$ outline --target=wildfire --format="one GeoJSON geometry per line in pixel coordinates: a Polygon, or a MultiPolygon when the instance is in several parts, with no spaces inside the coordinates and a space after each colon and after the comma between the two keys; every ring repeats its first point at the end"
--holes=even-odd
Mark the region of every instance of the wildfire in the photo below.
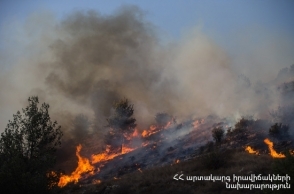
{"type": "Polygon", "coordinates": [[[91,156],[92,160],[91,159],[92,164],[95,164],[96,163],[105,161],[110,160],[119,155],[121,154],[119,153],[113,153],[111,154],[107,152],[105,152],[98,154],[94,154],[91,156]]]}
{"type": "MultiPolygon", "coordinates": [[[[107,144],[105,151],[101,153],[97,154],[92,154],[91,156],[91,160],[82,157],[80,154],[82,147],[81,145],[78,145],[76,149],[76,155],[78,158],[78,165],[74,172],[71,173],[71,175],[62,175],[60,178],[58,185],[59,187],[63,187],[69,183],[69,182],[73,182],[77,183],[82,176],[82,174],[88,173],[93,174],[95,169],[92,165],[97,163],[104,162],[111,160],[116,157],[130,152],[136,149],[137,147],[131,148],[133,147],[129,147],[126,143],[122,147],[121,152],[117,153],[114,153],[110,151],[112,146],[108,145],[107,144]]],[[[148,129],[143,131],[141,135],[143,137],[147,137],[151,135],[160,131],[155,125],[151,125],[148,129]]],[[[137,129],[135,129],[133,133],[129,135],[125,134],[124,133],[124,137],[128,140],[130,140],[133,138],[140,137],[140,134],[139,134],[137,129]]],[[[149,142],[142,142],[141,147],[148,146],[149,142]]],[[[101,164],[96,170],[96,171],[100,171],[100,167],[104,164],[101,164]]],[[[157,148],[154,144],[153,149],[157,148]]],[[[94,183],[99,183],[99,179],[98,181],[94,183]]],[[[141,169],[138,170],[141,172],[141,169]]]]}
{"type": "Polygon", "coordinates": [[[177,164],[181,162],[180,161],[178,158],[175,163],[177,164]]]}
{"type": "Polygon", "coordinates": [[[142,137],[147,137],[148,133],[147,130],[144,130],[142,133],[142,137]]]}
{"type": "Polygon", "coordinates": [[[156,130],[156,126],[155,125],[151,125],[149,128],[149,130],[143,130],[142,135],[141,133],[142,137],[147,137],[153,134],[159,132],[157,131],[156,130]]]}
{"type": "Polygon", "coordinates": [[[259,152],[254,150],[251,146],[248,146],[244,149],[247,151],[249,152],[247,153],[254,154],[258,155],[259,153],[259,152]]]}
{"type": "Polygon", "coordinates": [[[81,144],[80,146],[79,144],[76,149],[76,155],[78,158],[78,166],[75,171],[70,174],[72,175],[62,175],[60,178],[58,185],[59,187],[63,187],[70,182],[74,182],[76,183],[80,179],[82,174],[87,172],[93,174],[94,168],[90,163],[90,161],[86,158],[84,158],[80,156],[80,152],[82,148],[81,144]]]}
{"type": "Polygon", "coordinates": [[[126,147],[124,144],[122,147],[122,154],[125,154],[134,150],[136,148],[132,148],[126,147]]]}
{"type": "Polygon", "coordinates": [[[200,120],[196,120],[192,123],[193,127],[193,128],[197,128],[203,123],[204,123],[205,120],[203,119],[198,119],[200,120]]]}
{"type": "Polygon", "coordinates": [[[137,129],[135,129],[132,135],[132,137],[138,137],[138,133],[137,129]]]}
{"type": "Polygon", "coordinates": [[[267,137],[264,141],[264,143],[265,143],[267,144],[270,151],[270,155],[274,158],[285,158],[286,156],[284,154],[278,153],[274,150],[273,146],[273,142],[271,142],[267,137]]]}
{"type": "Polygon", "coordinates": [[[101,182],[101,180],[97,179],[95,179],[91,182],[94,184],[100,184],[101,182]]]}

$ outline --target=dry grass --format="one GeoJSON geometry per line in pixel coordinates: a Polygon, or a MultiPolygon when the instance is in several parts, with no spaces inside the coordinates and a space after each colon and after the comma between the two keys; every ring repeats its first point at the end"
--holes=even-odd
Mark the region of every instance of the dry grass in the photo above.
{"type": "MultiPolygon", "coordinates": [[[[258,156],[249,154],[243,151],[228,151],[222,152],[216,151],[209,155],[196,158],[189,161],[180,162],[180,163],[162,167],[157,167],[124,175],[117,180],[108,180],[96,185],[90,185],[87,190],[84,185],[79,189],[76,188],[72,190],[68,189],[69,193],[99,193],[103,194],[128,193],[183,193],[187,194],[194,193],[236,193],[236,190],[228,189],[225,188],[225,183],[221,182],[203,181],[178,181],[173,179],[175,174],[184,174],[184,178],[188,175],[197,176],[201,175],[206,176],[211,174],[214,175],[232,176],[233,174],[237,175],[262,174],[268,174],[272,173],[272,164],[274,160],[268,155],[262,155],[258,156]],[[217,167],[212,167],[216,160],[217,167]]],[[[264,193],[259,190],[241,190],[240,193],[264,193]]]]}

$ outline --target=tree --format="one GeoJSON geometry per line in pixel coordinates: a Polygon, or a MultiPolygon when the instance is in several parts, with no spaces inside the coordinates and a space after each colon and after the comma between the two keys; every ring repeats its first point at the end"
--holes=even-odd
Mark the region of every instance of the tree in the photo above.
{"type": "Polygon", "coordinates": [[[213,128],[212,131],[212,135],[216,143],[220,143],[222,141],[224,134],[224,129],[221,127],[215,127],[217,128],[213,128]]]}
{"type": "Polygon", "coordinates": [[[22,109],[22,115],[19,111],[13,116],[13,120],[9,122],[5,130],[1,135],[0,144],[0,189],[3,189],[7,193],[49,193],[53,188],[57,186],[59,179],[58,175],[52,170],[55,163],[55,153],[58,146],[60,146],[62,134],[60,126],[57,126],[57,122],[51,122],[48,110],[50,105],[43,103],[39,109],[38,106],[38,97],[32,97],[28,98],[29,104],[25,109],[22,109]]]}
{"type": "Polygon", "coordinates": [[[127,99],[125,99],[114,103],[113,106],[113,114],[107,119],[108,125],[106,126],[110,128],[109,132],[106,136],[106,143],[111,145],[116,148],[117,144],[121,146],[121,150],[122,152],[122,147],[125,139],[125,135],[127,135],[131,133],[133,133],[134,129],[136,126],[135,121],[136,123],[136,119],[132,117],[134,112],[133,105],[130,105],[127,99]],[[117,140],[119,135],[121,140],[119,144],[117,142],[113,142],[114,139],[117,140]]]}

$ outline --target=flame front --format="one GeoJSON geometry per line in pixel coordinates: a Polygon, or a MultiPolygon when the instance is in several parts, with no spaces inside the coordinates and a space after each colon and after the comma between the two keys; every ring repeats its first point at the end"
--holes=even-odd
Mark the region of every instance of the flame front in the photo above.
{"type": "Polygon", "coordinates": [[[284,154],[278,153],[274,150],[273,146],[273,142],[271,142],[267,137],[264,141],[264,143],[265,143],[267,144],[270,151],[270,155],[274,158],[285,158],[286,156],[284,154]]]}
{"type": "Polygon", "coordinates": [[[86,158],[84,158],[80,156],[80,152],[82,148],[82,146],[80,145],[78,145],[76,151],[76,155],[78,158],[78,166],[75,171],[70,174],[72,175],[62,175],[60,178],[58,185],[59,187],[63,187],[70,182],[74,182],[76,183],[80,179],[82,174],[85,173],[89,173],[93,174],[94,168],[90,163],[90,161],[86,158]]]}
{"type": "Polygon", "coordinates": [[[259,153],[259,152],[254,150],[251,146],[248,146],[244,149],[247,151],[249,152],[247,153],[254,154],[258,155],[259,153]]]}

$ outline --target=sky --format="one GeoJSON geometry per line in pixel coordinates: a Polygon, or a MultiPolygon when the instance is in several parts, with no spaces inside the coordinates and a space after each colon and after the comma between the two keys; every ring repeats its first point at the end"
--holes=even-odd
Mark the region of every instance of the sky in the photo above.
{"type": "MultiPolygon", "coordinates": [[[[249,92],[239,94],[230,99],[233,94],[238,93],[234,89],[237,75],[244,75],[249,78],[252,83],[267,82],[275,78],[279,70],[294,64],[294,1],[288,0],[223,0],[219,1],[213,0],[165,0],[157,1],[137,0],[113,1],[91,0],[49,0],[0,0],[0,124],[8,120],[24,103],[27,96],[37,91],[57,107],[61,107],[64,103],[60,97],[50,97],[57,93],[67,99],[71,94],[73,88],[84,89],[78,84],[85,83],[91,86],[86,96],[81,89],[81,98],[88,102],[84,112],[98,113],[91,109],[92,103],[104,104],[91,101],[91,97],[98,91],[92,89],[101,83],[100,77],[90,77],[95,72],[100,73],[101,69],[91,66],[87,58],[95,58],[97,53],[91,53],[93,48],[100,49],[108,48],[109,44],[125,47],[132,55],[125,55],[120,64],[136,61],[139,65],[132,67],[140,75],[133,77],[114,63],[111,71],[131,77],[138,83],[133,84],[134,92],[127,88],[123,91],[114,84],[121,83],[129,84],[130,79],[114,80],[111,86],[117,87],[115,92],[119,95],[126,95],[131,93],[136,96],[135,101],[141,108],[141,116],[149,115],[153,118],[156,110],[149,112],[152,106],[162,107],[169,111],[183,113],[189,108],[192,112],[199,107],[198,112],[206,112],[213,111],[222,114],[238,109],[256,111],[256,106],[262,110],[260,101],[261,97],[249,92]],[[142,10],[143,16],[143,27],[134,25],[134,29],[122,28],[138,34],[138,39],[145,45],[139,45],[137,50],[125,43],[133,42],[127,37],[121,37],[119,33],[112,36],[124,41],[117,43],[110,38],[109,43],[99,36],[94,40],[87,42],[88,32],[102,26],[85,26],[78,24],[81,37],[77,35],[73,29],[67,28],[67,24],[75,20],[79,21],[79,17],[73,17],[72,12],[93,10],[101,14],[96,21],[104,21],[105,25],[114,26],[128,14],[122,12],[119,18],[108,17],[116,14],[119,9],[124,6],[135,6],[142,10]],[[80,56],[84,60],[74,63],[63,61],[62,56],[66,58],[67,54],[72,57],[80,56]],[[164,94],[156,94],[151,100],[145,96],[153,96],[153,92],[158,92],[158,88],[175,97],[167,100],[164,94]],[[82,42],[84,37],[88,47],[93,42],[97,44],[81,50],[74,46],[82,42]],[[71,76],[68,80],[54,80],[61,72],[71,76]],[[83,76],[77,76],[79,72],[65,66],[71,66],[80,65],[83,76]],[[156,34],[156,39],[145,29],[148,22],[156,34]],[[59,47],[58,39],[73,47],[59,47]],[[140,90],[143,86],[151,90],[143,94],[134,90],[140,90]],[[239,104],[239,97],[246,95],[243,106],[239,104]],[[202,87],[207,84],[200,95],[197,89],[202,87]],[[162,75],[152,71],[157,68],[161,70],[162,75]],[[48,69],[39,70],[46,63],[48,69]],[[154,77],[158,79],[159,84],[152,81],[154,77]],[[179,102],[182,106],[182,111],[178,110],[179,102]],[[164,45],[161,49],[156,41],[164,45]],[[143,80],[144,75],[151,80],[143,80]],[[88,71],[82,68],[88,65],[88,71]],[[47,84],[50,78],[52,83],[47,84]],[[177,87],[172,87],[175,82],[177,87]],[[57,60],[52,62],[53,58],[57,60]]],[[[67,107],[80,107],[80,99],[72,99],[67,107]]],[[[121,51],[111,47],[109,56],[114,56],[121,51]]],[[[107,38],[110,32],[105,29],[100,32],[107,38]]],[[[111,58],[106,63],[112,64],[116,59],[111,58]]],[[[102,77],[113,78],[106,73],[102,77]]],[[[268,102],[261,104],[267,106],[268,102]]],[[[84,20],[90,21],[91,17],[84,20]]],[[[273,102],[277,99],[269,99],[273,102]]]]}
{"type": "Polygon", "coordinates": [[[222,44],[228,45],[227,40],[234,35],[250,29],[258,27],[277,33],[294,34],[294,14],[293,12],[294,2],[290,0],[283,0],[279,1],[271,0],[264,1],[264,0],[257,1],[253,0],[244,1],[236,0],[225,0],[221,1],[207,0],[188,0],[184,1],[174,0],[151,1],[141,0],[131,0],[123,1],[115,0],[111,1],[91,0],[84,1],[72,0],[65,0],[61,1],[55,0],[48,1],[32,0],[16,0],[12,1],[6,0],[1,0],[0,5],[0,26],[4,29],[6,24],[15,21],[24,22],[29,15],[35,12],[48,11],[53,12],[60,20],[71,12],[77,10],[86,10],[93,9],[103,14],[111,14],[119,7],[123,5],[135,5],[141,8],[146,13],[146,17],[150,22],[158,27],[160,31],[171,38],[179,39],[185,31],[200,24],[205,32],[222,44]]]}

